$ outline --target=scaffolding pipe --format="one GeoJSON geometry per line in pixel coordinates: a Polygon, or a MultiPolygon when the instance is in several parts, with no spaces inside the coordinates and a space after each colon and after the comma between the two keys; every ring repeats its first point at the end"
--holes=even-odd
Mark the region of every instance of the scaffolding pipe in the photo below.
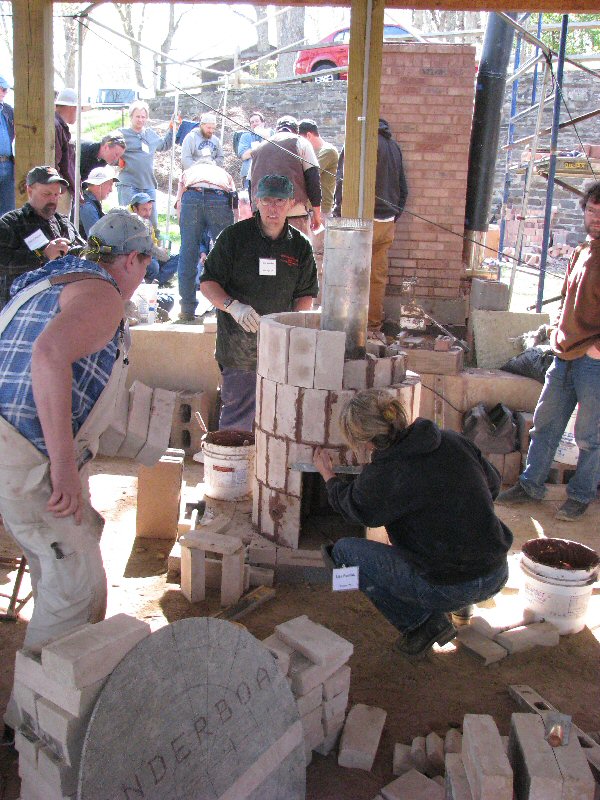
{"type": "Polygon", "coordinates": [[[176,90],[174,103],[173,126],[173,132],[170,156],[170,163],[168,187],[167,210],[165,229],[165,235],[168,240],[169,236],[171,215],[172,189],[176,139],[179,99],[179,92],[176,90]]]}
{"type": "MultiPolygon", "coordinates": [[[[518,89],[519,81],[513,81],[511,93],[511,108],[508,126],[508,130],[507,143],[508,147],[505,159],[505,176],[499,234],[498,259],[503,255],[506,224],[506,212],[510,189],[511,181],[510,169],[512,158],[512,151],[510,147],[514,139],[516,110],[518,97],[518,89]]],[[[514,61],[514,67],[515,73],[518,69],[520,64],[522,44],[523,42],[521,34],[519,33],[516,41],[514,61]]]]}
{"type": "MultiPolygon", "coordinates": [[[[536,63],[533,74],[532,79],[531,102],[532,105],[536,103],[536,98],[538,75],[538,63],[536,63]]],[[[540,12],[538,15],[537,32],[537,38],[541,40],[542,28],[542,22],[543,16],[540,12]]],[[[535,52],[536,56],[539,52],[539,47],[536,45],[535,52]]]]}
{"type": "Polygon", "coordinates": [[[562,89],[569,15],[563,15],[562,22],[558,61],[556,76],[556,88],[553,112],[553,119],[550,149],[550,159],[548,172],[547,187],[541,259],[536,308],[538,314],[542,307],[548,247],[549,243],[555,175],[556,171],[556,154],[558,139],[560,112],[562,97],[562,89]]]}
{"type": "Polygon", "coordinates": [[[77,146],[75,149],[75,181],[73,202],[74,208],[74,227],[79,232],[80,201],[81,189],[81,151],[82,119],[81,121],[82,107],[81,99],[82,85],[83,49],[83,22],[81,16],[78,20],[78,49],[77,72],[77,113],[76,130],[77,146]]]}

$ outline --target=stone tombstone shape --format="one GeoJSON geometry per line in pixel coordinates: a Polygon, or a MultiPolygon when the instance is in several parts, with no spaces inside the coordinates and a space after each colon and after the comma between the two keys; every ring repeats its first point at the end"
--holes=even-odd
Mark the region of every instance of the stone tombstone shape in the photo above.
{"type": "Polygon", "coordinates": [[[79,776],[78,800],[262,800],[304,800],[306,787],[305,752],[302,726],[292,692],[270,653],[243,628],[227,621],[209,618],[190,618],[168,625],[141,641],[120,663],[109,678],[98,699],[85,738],[79,776]]]}

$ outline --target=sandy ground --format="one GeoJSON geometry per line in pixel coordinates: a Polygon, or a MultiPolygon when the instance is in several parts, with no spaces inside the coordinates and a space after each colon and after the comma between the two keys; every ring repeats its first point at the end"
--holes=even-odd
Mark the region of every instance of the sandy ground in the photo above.
{"type": "MultiPolygon", "coordinates": [[[[576,635],[562,636],[559,646],[514,655],[485,668],[466,652],[450,643],[417,665],[405,662],[392,648],[396,632],[358,592],[332,593],[326,584],[277,584],[277,597],[242,620],[250,632],[260,639],[270,635],[278,622],[304,613],[353,642],[351,703],[360,702],[385,708],[388,716],[379,750],[372,772],[339,768],[333,754],[325,758],[315,754],[307,770],[307,799],[312,800],[371,800],[380,788],[392,779],[392,755],[394,742],[410,743],[413,737],[435,731],[442,736],[450,726],[460,726],[465,713],[492,714],[502,734],[508,734],[511,713],[517,710],[507,691],[510,684],[528,684],[587,732],[600,731],[600,696],[598,674],[600,647],[600,593],[592,596],[585,629],[576,635]]],[[[119,460],[99,459],[95,464],[91,485],[94,505],[107,519],[102,545],[109,585],[109,614],[125,612],[158,624],[192,616],[201,616],[218,611],[218,599],[211,595],[205,603],[189,605],[176,584],[167,583],[166,560],[170,544],[161,540],[135,540],[136,463],[119,460]]],[[[600,501],[596,501],[581,520],[574,523],[557,522],[552,516],[564,497],[564,486],[551,486],[543,504],[530,504],[515,510],[498,506],[498,513],[515,533],[514,553],[519,552],[523,541],[540,535],[574,539],[600,550],[600,501]]],[[[0,628],[0,710],[5,706],[11,686],[14,656],[24,637],[25,620],[15,624],[5,623],[0,628]]],[[[0,800],[14,800],[19,796],[16,761],[4,749],[0,751],[0,800]]],[[[495,602],[501,605],[517,598],[519,571],[515,558],[509,586],[495,602]]],[[[184,473],[189,487],[201,481],[201,467],[190,460],[184,473]]],[[[7,593],[11,576],[0,571],[0,593],[7,593]]],[[[0,550],[5,553],[10,545],[0,536],[0,550]]],[[[29,602],[22,617],[32,610],[29,602]]]]}

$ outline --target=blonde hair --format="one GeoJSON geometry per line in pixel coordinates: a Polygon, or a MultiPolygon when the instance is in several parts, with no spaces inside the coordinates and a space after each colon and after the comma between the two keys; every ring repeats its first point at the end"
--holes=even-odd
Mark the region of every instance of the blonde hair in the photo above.
{"type": "Polygon", "coordinates": [[[133,113],[137,110],[145,110],[148,116],[149,114],[149,105],[144,101],[138,99],[131,103],[129,107],[129,115],[131,119],[133,113]]]}
{"type": "Polygon", "coordinates": [[[344,436],[352,448],[371,442],[378,449],[384,449],[390,446],[396,438],[398,433],[408,426],[407,416],[401,403],[386,390],[382,389],[369,389],[358,392],[346,405],[343,409],[340,416],[340,426],[344,436]]]}

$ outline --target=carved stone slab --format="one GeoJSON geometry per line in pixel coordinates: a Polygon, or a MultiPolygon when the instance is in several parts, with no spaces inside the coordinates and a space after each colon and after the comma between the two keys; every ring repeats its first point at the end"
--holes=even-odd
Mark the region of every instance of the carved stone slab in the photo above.
{"type": "Polygon", "coordinates": [[[305,796],[305,754],[302,727],[292,692],[270,653],[241,626],[214,618],[190,618],[170,624],[145,638],[120,663],[109,678],[98,699],[86,735],[80,767],[78,797],[82,800],[282,800],[302,800],[305,796]]]}

